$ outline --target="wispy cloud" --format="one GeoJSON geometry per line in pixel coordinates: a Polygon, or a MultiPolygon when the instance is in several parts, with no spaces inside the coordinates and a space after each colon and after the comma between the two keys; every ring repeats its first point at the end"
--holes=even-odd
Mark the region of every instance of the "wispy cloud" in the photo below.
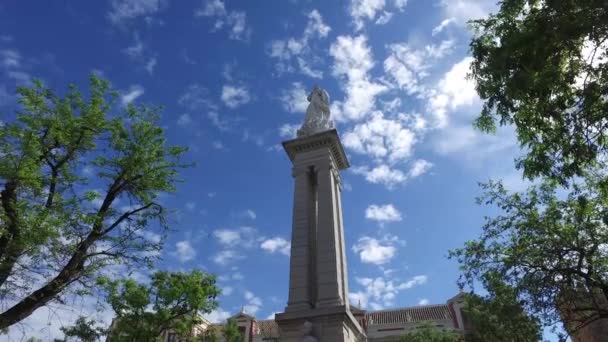
{"type": "Polygon", "coordinates": [[[251,101],[251,96],[248,89],[244,86],[224,85],[222,89],[222,93],[221,98],[225,105],[230,108],[234,109],[251,101]]]}
{"type": "Polygon", "coordinates": [[[196,255],[196,252],[188,240],[182,240],[184,241],[180,241],[175,244],[175,250],[171,253],[176,257],[177,257],[180,262],[186,262],[193,259],[196,255]]]}
{"type": "Polygon", "coordinates": [[[346,96],[345,101],[334,101],[332,108],[332,114],[336,120],[359,120],[363,118],[371,112],[375,105],[377,96],[389,89],[385,85],[372,81],[368,73],[375,64],[371,50],[367,44],[367,38],[362,35],[356,37],[346,36],[339,36],[330,48],[330,54],[334,59],[334,63],[332,67],[332,73],[342,82],[342,86],[346,96]]]}
{"type": "Polygon", "coordinates": [[[313,78],[322,78],[324,73],[320,70],[315,68],[320,60],[314,52],[311,43],[314,38],[326,38],[332,28],[325,24],[319,11],[314,9],[307,14],[308,21],[303,33],[299,38],[292,37],[287,39],[279,40],[274,40],[270,43],[269,56],[276,60],[276,69],[278,73],[293,72],[298,72],[313,78]]]}
{"type": "Polygon", "coordinates": [[[265,240],[260,244],[260,248],[270,253],[278,252],[287,256],[290,256],[291,243],[283,238],[279,237],[269,239],[265,240]]]}
{"type": "Polygon", "coordinates": [[[249,40],[252,30],[247,25],[246,13],[242,11],[227,11],[224,2],[221,0],[208,0],[203,2],[202,6],[195,11],[195,17],[207,17],[214,18],[215,20],[212,31],[216,31],[226,27],[229,33],[229,38],[235,40],[249,40]]]}
{"type": "Polygon", "coordinates": [[[121,102],[123,106],[126,106],[130,104],[138,98],[144,94],[144,88],[140,85],[137,84],[133,85],[126,91],[121,95],[121,102]]]}
{"type": "Polygon", "coordinates": [[[168,0],[112,0],[110,3],[110,10],[107,15],[108,19],[115,25],[125,25],[138,18],[143,18],[150,22],[152,16],[164,9],[168,6],[168,0]]]}
{"type": "Polygon", "coordinates": [[[372,204],[366,208],[365,213],[365,218],[382,223],[402,221],[402,217],[401,213],[391,204],[382,205],[378,205],[372,204]]]}

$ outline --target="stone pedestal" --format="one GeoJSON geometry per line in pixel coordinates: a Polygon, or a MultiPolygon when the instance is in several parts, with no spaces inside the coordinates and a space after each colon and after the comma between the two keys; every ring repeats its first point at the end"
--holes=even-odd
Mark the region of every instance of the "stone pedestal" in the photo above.
{"type": "Polygon", "coordinates": [[[293,312],[288,312],[275,315],[275,320],[279,326],[281,342],[299,342],[302,340],[304,323],[308,321],[312,323],[312,335],[320,342],[363,342],[367,341],[366,337],[361,327],[348,308],[344,306],[335,306],[337,307],[315,309],[293,312]]]}
{"type": "Polygon", "coordinates": [[[336,130],[332,129],[312,135],[284,142],[283,146],[293,164],[294,197],[290,268],[289,297],[285,313],[278,314],[275,319],[280,327],[282,341],[298,341],[302,336],[302,327],[306,321],[313,322],[313,336],[320,341],[365,341],[365,334],[351,313],[348,298],[348,283],[341,201],[341,185],[340,170],[348,168],[349,164],[336,130]]]}

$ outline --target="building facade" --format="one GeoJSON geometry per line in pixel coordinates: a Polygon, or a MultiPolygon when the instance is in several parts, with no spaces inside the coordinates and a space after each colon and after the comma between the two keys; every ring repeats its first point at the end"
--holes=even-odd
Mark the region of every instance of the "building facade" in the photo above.
{"type": "MultiPolygon", "coordinates": [[[[351,305],[351,312],[362,328],[368,342],[388,342],[397,341],[400,337],[424,324],[429,324],[434,327],[455,332],[464,335],[469,329],[463,310],[463,297],[460,293],[443,304],[429,305],[399,308],[374,311],[367,311],[351,305]]],[[[253,316],[240,312],[229,318],[235,320],[243,335],[243,342],[282,341],[280,328],[275,320],[258,320],[253,316]]],[[[224,324],[211,324],[208,328],[215,333],[219,341],[224,341],[222,333],[224,324]]],[[[327,341],[320,338],[319,341],[327,341]]]]}

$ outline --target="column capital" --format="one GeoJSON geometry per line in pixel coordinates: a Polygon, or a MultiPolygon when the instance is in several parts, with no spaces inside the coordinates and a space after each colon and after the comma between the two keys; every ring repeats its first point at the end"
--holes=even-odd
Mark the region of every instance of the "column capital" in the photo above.
{"type": "Polygon", "coordinates": [[[301,175],[306,175],[309,173],[310,169],[310,167],[308,166],[293,166],[292,169],[292,177],[295,178],[301,175]]]}

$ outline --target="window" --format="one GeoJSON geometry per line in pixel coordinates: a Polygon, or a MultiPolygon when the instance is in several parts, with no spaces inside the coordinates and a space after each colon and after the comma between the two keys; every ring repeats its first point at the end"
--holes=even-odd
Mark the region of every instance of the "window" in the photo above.
{"type": "Polygon", "coordinates": [[[176,333],[171,333],[173,332],[169,333],[168,332],[167,338],[167,342],[178,342],[178,337],[176,333]]]}

